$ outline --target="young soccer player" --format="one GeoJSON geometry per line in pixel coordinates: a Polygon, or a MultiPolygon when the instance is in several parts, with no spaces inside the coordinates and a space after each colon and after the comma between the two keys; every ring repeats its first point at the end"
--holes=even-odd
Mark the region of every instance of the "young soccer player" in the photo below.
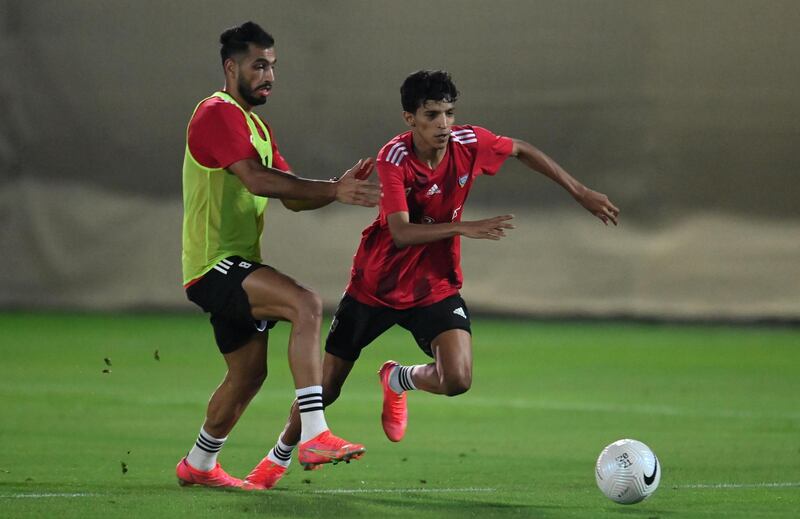
{"type": "Polygon", "coordinates": [[[302,463],[320,464],[356,458],[364,452],[364,446],[335,437],[328,429],[322,406],[319,337],[322,312],[320,298],[288,276],[261,263],[260,240],[267,197],[280,199],[286,207],[296,211],[319,208],[334,201],[370,207],[377,205],[379,188],[355,177],[367,178],[373,166],[372,159],[362,160],[334,181],[315,181],[295,177],[278,150],[270,129],[251,109],[266,102],[274,85],[276,56],[273,38],[255,23],[249,22],[225,31],[220,38],[225,88],[199,103],[189,123],[183,171],[184,207],[182,264],[186,296],[209,314],[218,347],[227,365],[227,374],[209,401],[205,422],[193,447],[176,467],[179,483],[219,487],[269,488],[284,473],[295,444],[300,441],[299,458],[302,463]],[[266,378],[267,333],[277,320],[290,321],[289,362],[295,385],[302,432],[292,443],[279,442],[243,481],[226,474],[216,459],[228,435],[266,378]]]}
{"type": "MultiPolygon", "coordinates": [[[[454,126],[455,104],[459,93],[449,75],[442,71],[419,71],[407,77],[401,88],[403,119],[410,130],[391,139],[378,153],[377,166],[382,191],[379,216],[364,232],[353,262],[350,281],[337,310],[327,338],[323,370],[323,404],[328,405],[335,401],[362,349],[395,324],[409,330],[423,352],[434,359],[431,363],[404,367],[391,360],[383,364],[378,373],[383,389],[382,425],[389,440],[401,441],[407,426],[406,391],[419,390],[452,396],[467,392],[472,382],[472,354],[469,310],[461,297],[460,238],[500,240],[513,227],[511,214],[475,221],[462,221],[464,203],[476,177],[495,174],[510,155],[562,186],[577,202],[603,222],[617,224],[619,210],[602,194],[585,187],[540,150],[521,140],[496,135],[486,129],[473,125],[454,126]]],[[[295,443],[301,428],[297,410],[303,408],[295,403],[281,441],[295,443]]]]}

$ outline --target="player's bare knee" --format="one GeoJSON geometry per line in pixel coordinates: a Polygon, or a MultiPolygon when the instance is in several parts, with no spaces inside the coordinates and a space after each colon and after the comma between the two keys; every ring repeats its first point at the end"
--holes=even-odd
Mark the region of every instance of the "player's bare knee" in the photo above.
{"type": "Polygon", "coordinates": [[[266,379],[266,372],[261,373],[252,375],[240,381],[240,385],[244,394],[245,393],[254,396],[261,388],[263,384],[266,379]]]}
{"type": "Polygon", "coordinates": [[[306,323],[318,327],[321,322],[323,313],[322,300],[320,296],[311,290],[302,289],[295,299],[293,307],[293,314],[290,318],[294,325],[306,323]]]}
{"type": "Polygon", "coordinates": [[[315,320],[319,320],[321,321],[323,313],[323,303],[321,297],[316,293],[311,291],[307,291],[308,307],[309,313],[313,316],[315,320]]]}
{"type": "Polygon", "coordinates": [[[470,388],[470,383],[460,383],[462,382],[454,383],[450,382],[445,387],[445,394],[448,396],[455,396],[460,395],[467,392],[470,388]]]}
{"type": "Polygon", "coordinates": [[[267,378],[267,370],[265,366],[263,369],[256,369],[233,373],[229,373],[229,382],[243,398],[253,397],[260,389],[267,378]]]}
{"type": "Polygon", "coordinates": [[[471,374],[467,373],[461,373],[457,375],[446,376],[443,382],[444,392],[447,396],[456,396],[467,392],[471,386],[471,374]]]}

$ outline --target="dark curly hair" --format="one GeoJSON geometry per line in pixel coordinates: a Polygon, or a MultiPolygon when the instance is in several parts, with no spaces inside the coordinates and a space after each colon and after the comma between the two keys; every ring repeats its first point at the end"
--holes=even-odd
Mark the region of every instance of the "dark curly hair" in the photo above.
{"type": "Polygon", "coordinates": [[[457,100],[459,93],[449,73],[445,71],[438,71],[420,70],[409,75],[404,81],[400,89],[402,106],[404,111],[413,113],[428,100],[453,103],[457,100]]]}

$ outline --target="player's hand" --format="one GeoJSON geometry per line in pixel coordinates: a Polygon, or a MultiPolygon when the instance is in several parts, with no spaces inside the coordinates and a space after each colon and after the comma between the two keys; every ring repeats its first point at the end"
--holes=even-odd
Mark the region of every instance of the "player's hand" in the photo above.
{"type": "Polygon", "coordinates": [[[513,219],[513,215],[504,215],[487,219],[474,221],[464,221],[460,222],[460,234],[466,237],[476,239],[484,239],[499,240],[506,236],[505,229],[514,229],[514,225],[509,222],[513,219]]]}
{"type": "Polygon", "coordinates": [[[367,180],[373,172],[375,165],[374,159],[371,157],[359,160],[355,165],[345,172],[346,173],[342,176],[351,175],[360,180],[367,180]]]}
{"type": "Polygon", "coordinates": [[[606,224],[610,221],[616,226],[618,224],[619,210],[609,199],[606,195],[587,188],[582,194],[576,197],[577,201],[586,209],[606,224]]]}
{"type": "Polygon", "coordinates": [[[366,180],[370,175],[374,168],[374,160],[370,157],[368,158],[359,160],[356,164],[345,172],[339,179],[335,181],[336,187],[336,200],[342,203],[369,207],[373,207],[377,205],[380,197],[380,186],[366,180]]]}

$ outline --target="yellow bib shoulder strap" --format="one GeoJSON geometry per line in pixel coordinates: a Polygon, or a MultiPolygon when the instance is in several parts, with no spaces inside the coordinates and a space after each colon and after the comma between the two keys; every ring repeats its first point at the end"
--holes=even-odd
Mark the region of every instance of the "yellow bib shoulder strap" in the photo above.
{"type": "Polygon", "coordinates": [[[265,167],[271,167],[273,155],[270,134],[262,120],[254,113],[255,119],[262,130],[265,137],[262,138],[257,129],[252,117],[226,92],[218,91],[211,96],[216,97],[234,105],[242,112],[251,134],[251,142],[261,159],[262,163],[265,167]]]}

